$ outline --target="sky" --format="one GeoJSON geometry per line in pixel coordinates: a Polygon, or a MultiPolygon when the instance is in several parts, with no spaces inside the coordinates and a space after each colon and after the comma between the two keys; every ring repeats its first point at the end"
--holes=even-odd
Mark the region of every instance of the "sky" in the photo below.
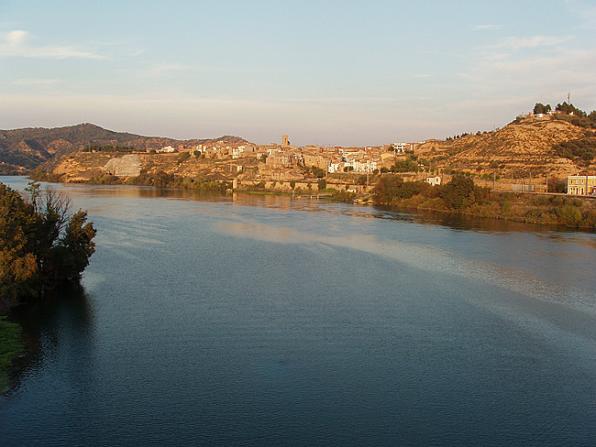
{"type": "Polygon", "coordinates": [[[350,145],[372,145],[400,141],[417,141],[503,126],[538,102],[557,104],[570,94],[575,105],[586,110],[596,109],[596,0],[407,1],[393,0],[190,1],[112,0],[94,1],[0,0],[0,128],[53,127],[89,122],[114,130],[179,138],[204,138],[236,134],[258,143],[278,142],[282,134],[289,134],[293,144],[350,145]]]}

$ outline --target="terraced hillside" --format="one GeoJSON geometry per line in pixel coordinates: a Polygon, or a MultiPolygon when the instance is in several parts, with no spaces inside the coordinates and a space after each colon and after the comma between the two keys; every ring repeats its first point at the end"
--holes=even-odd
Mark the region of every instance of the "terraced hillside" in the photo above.
{"type": "Polygon", "coordinates": [[[429,161],[433,168],[440,168],[446,170],[456,170],[478,174],[487,174],[498,173],[499,177],[512,179],[526,177],[530,174],[534,176],[564,177],[578,172],[593,171],[595,167],[594,159],[586,162],[560,156],[557,150],[557,145],[596,136],[593,130],[576,126],[566,121],[548,117],[540,119],[528,117],[523,119],[519,119],[497,131],[481,133],[441,141],[432,140],[420,145],[416,151],[420,158],[429,161]]]}

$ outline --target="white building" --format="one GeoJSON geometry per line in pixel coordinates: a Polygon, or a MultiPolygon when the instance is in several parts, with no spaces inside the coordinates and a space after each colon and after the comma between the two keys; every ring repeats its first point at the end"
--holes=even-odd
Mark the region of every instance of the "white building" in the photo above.
{"type": "Polygon", "coordinates": [[[440,186],[442,181],[441,177],[439,176],[435,176],[433,177],[428,177],[426,180],[426,182],[432,186],[440,186]]]}
{"type": "Polygon", "coordinates": [[[174,147],[170,146],[165,146],[155,152],[162,153],[172,153],[176,152],[176,149],[174,147]]]}
{"type": "Polygon", "coordinates": [[[596,176],[584,175],[568,176],[567,194],[571,195],[588,196],[596,196],[596,176]]]}
{"type": "Polygon", "coordinates": [[[245,151],[246,147],[242,145],[243,146],[240,146],[232,148],[232,158],[235,159],[239,158],[245,151]]]}
{"type": "Polygon", "coordinates": [[[341,172],[341,163],[336,163],[330,162],[328,168],[328,173],[336,173],[341,172]]]}
{"type": "Polygon", "coordinates": [[[396,154],[403,154],[409,149],[409,145],[406,143],[393,143],[392,145],[393,149],[396,154]]]}
{"type": "Polygon", "coordinates": [[[355,161],[351,163],[354,170],[354,172],[363,173],[371,173],[377,169],[377,162],[368,160],[364,162],[355,161]]]}

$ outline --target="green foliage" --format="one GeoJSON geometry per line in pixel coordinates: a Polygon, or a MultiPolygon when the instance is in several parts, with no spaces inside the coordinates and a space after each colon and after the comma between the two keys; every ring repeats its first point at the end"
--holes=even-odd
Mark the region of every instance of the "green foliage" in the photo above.
{"type": "Polygon", "coordinates": [[[182,163],[190,159],[191,155],[190,152],[183,152],[178,155],[177,160],[178,163],[182,163]]]}
{"type": "Polygon", "coordinates": [[[15,357],[21,353],[24,349],[21,337],[21,329],[17,324],[7,321],[6,317],[0,316],[0,393],[7,389],[8,385],[8,372],[12,364],[15,357]]]}
{"type": "Polygon", "coordinates": [[[409,157],[404,160],[398,160],[391,169],[392,172],[400,173],[407,172],[418,172],[418,163],[413,157],[409,157]]]}
{"type": "Polygon", "coordinates": [[[33,252],[35,241],[29,236],[35,233],[38,223],[35,211],[32,205],[26,203],[19,194],[0,183],[0,299],[8,300],[13,303],[17,298],[34,290],[34,282],[37,272],[37,263],[33,252]]]}
{"type": "Polygon", "coordinates": [[[559,104],[555,107],[555,111],[562,113],[569,114],[573,114],[579,116],[586,116],[586,113],[581,110],[577,108],[572,104],[568,104],[567,102],[564,102],[559,104]]]}
{"type": "Polygon", "coordinates": [[[448,207],[452,209],[460,209],[475,203],[475,186],[472,178],[464,175],[455,175],[449,183],[441,187],[440,196],[448,207]]]}
{"type": "Polygon", "coordinates": [[[91,223],[86,223],[87,215],[82,210],[70,216],[68,199],[50,190],[42,192],[38,184],[32,182],[28,188],[31,198],[29,204],[17,193],[0,183],[0,301],[8,305],[15,304],[22,300],[43,297],[45,290],[54,288],[66,281],[71,281],[79,278],[95,248],[93,241],[95,230],[91,223]]]}
{"type": "Polygon", "coordinates": [[[89,260],[95,251],[95,245],[93,241],[96,234],[96,230],[92,224],[87,222],[87,214],[84,210],[79,210],[71,216],[59,244],[55,247],[54,258],[54,264],[59,277],[71,281],[78,279],[89,263],[89,260]]]}
{"type": "Polygon", "coordinates": [[[355,193],[343,190],[341,191],[333,189],[328,190],[332,193],[332,199],[339,202],[351,203],[355,200],[356,196],[356,194],[355,193]]]}
{"type": "Polygon", "coordinates": [[[560,143],[554,146],[555,153],[560,157],[567,158],[577,162],[582,162],[589,165],[596,155],[596,137],[584,137],[585,138],[560,143]]]}
{"type": "Polygon", "coordinates": [[[418,194],[427,194],[430,192],[431,186],[425,182],[404,182],[400,176],[388,175],[380,178],[374,189],[375,201],[380,204],[389,204],[396,199],[406,199],[418,194]]]}
{"type": "Polygon", "coordinates": [[[534,107],[533,112],[535,114],[546,114],[550,112],[551,112],[552,109],[550,105],[545,105],[541,103],[537,103],[534,107]]]}
{"type": "Polygon", "coordinates": [[[398,176],[389,175],[381,177],[375,186],[374,193],[375,203],[383,205],[390,205],[393,203],[419,196],[433,199],[437,197],[441,199],[444,206],[442,208],[457,210],[471,206],[476,202],[486,200],[489,191],[475,186],[473,181],[470,177],[460,174],[456,174],[450,182],[442,186],[431,187],[428,183],[419,181],[415,182],[404,182],[402,178],[398,176]]]}
{"type": "Polygon", "coordinates": [[[582,213],[580,209],[576,206],[572,204],[566,204],[556,210],[559,218],[562,223],[568,226],[576,227],[580,225],[582,221],[582,213]]]}
{"type": "Polygon", "coordinates": [[[204,192],[225,193],[228,188],[230,188],[230,184],[216,179],[202,176],[188,177],[182,177],[167,173],[163,171],[158,171],[155,173],[150,173],[143,171],[140,175],[132,179],[130,183],[137,185],[153,186],[162,189],[183,189],[204,192]]]}
{"type": "MultiPolygon", "coordinates": [[[[457,173],[448,184],[441,186],[431,187],[423,182],[405,182],[397,176],[383,175],[375,187],[374,196],[374,204],[398,208],[412,208],[448,212],[541,224],[563,225],[569,227],[596,230],[596,202],[588,199],[584,200],[562,196],[525,194],[501,193],[492,192],[488,189],[475,186],[471,177],[457,173]]],[[[563,182],[555,179],[557,189],[563,187],[563,182]]]]}

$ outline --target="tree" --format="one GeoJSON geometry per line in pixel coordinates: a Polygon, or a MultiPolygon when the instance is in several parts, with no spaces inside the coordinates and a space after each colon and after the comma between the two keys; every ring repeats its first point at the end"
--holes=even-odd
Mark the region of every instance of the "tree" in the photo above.
{"type": "Polygon", "coordinates": [[[79,278],[95,249],[94,239],[96,232],[92,224],[87,222],[87,212],[79,211],[70,216],[68,199],[52,190],[41,191],[38,183],[31,183],[27,189],[30,195],[30,202],[26,202],[21,195],[0,183],[0,299],[14,304],[20,300],[43,297],[46,290],[54,288],[64,282],[73,281],[79,278]]]}
{"type": "Polygon", "coordinates": [[[376,204],[386,205],[397,199],[407,199],[419,194],[423,195],[428,194],[431,187],[425,182],[404,182],[401,177],[394,175],[388,175],[380,177],[374,188],[374,199],[376,204]]]}
{"type": "Polygon", "coordinates": [[[66,227],[64,234],[56,248],[56,253],[59,254],[56,260],[58,279],[62,281],[70,281],[78,279],[84,270],[89,265],[89,260],[95,251],[95,244],[93,240],[96,234],[96,231],[92,223],[87,223],[87,214],[84,210],[79,210],[71,216],[66,227]]]}
{"type": "Polygon", "coordinates": [[[536,115],[540,114],[544,114],[549,113],[552,109],[550,105],[545,105],[541,103],[536,103],[535,107],[534,105],[533,113],[536,115]]]}
{"type": "Polygon", "coordinates": [[[410,157],[408,159],[396,161],[394,165],[391,170],[394,172],[402,173],[403,172],[417,172],[418,168],[418,162],[414,158],[410,157]]]}
{"type": "Polygon", "coordinates": [[[572,104],[568,104],[567,102],[564,102],[557,105],[555,109],[558,112],[566,114],[572,114],[580,117],[584,117],[587,116],[585,112],[577,108],[572,104]]]}
{"type": "Polygon", "coordinates": [[[453,177],[451,181],[440,189],[440,196],[448,207],[454,209],[460,209],[475,203],[475,186],[472,178],[466,175],[458,174],[453,177]]]}
{"type": "Polygon", "coordinates": [[[31,251],[32,247],[28,235],[32,232],[35,222],[33,218],[33,209],[31,205],[26,204],[21,196],[4,185],[0,183],[0,299],[16,300],[19,296],[34,292],[34,282],[37,272],[37,266],[35,257],[31,251]]]}

